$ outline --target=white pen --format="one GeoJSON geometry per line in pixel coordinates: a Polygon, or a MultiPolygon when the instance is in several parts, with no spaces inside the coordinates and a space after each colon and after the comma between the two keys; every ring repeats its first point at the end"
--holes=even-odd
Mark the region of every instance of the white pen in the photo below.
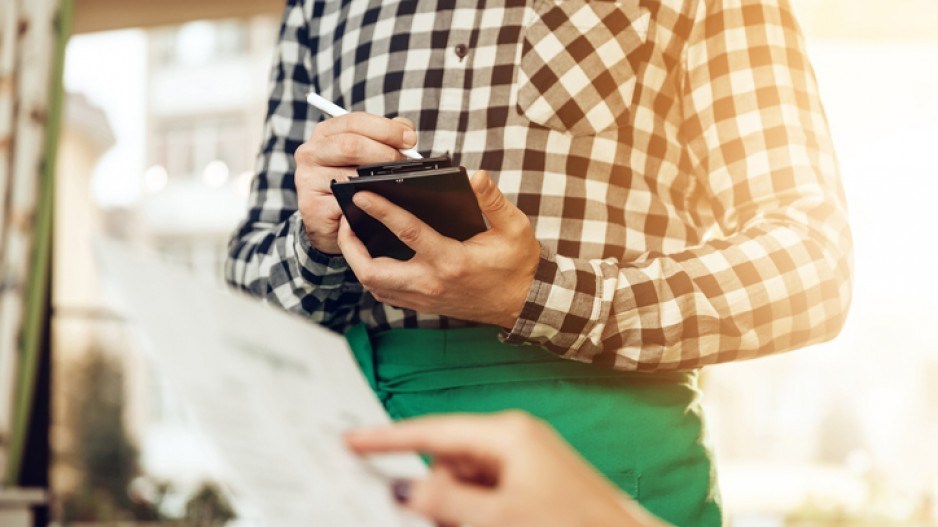
{"type": "MultiPolygon", "coordinates": [[[[350,113],[349,111],[324,98],[318,94],[311,91],[307,96],[307,102],[312,106],[324,113],[332,117],[336,117],[350,113]]],[[[416,150],[412,149],[400,149],[399,151],[406,157],[413,159],[422,159],[423,157],[416,150]]]]}

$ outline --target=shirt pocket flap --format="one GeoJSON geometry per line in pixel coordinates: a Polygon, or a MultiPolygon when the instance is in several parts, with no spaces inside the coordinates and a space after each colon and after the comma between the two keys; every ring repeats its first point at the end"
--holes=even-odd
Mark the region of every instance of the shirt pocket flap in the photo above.
{"type": "Polygon", "coordinates": [[[647,37],[650,12],[640,6],[638,0],[600,1],[577,0],[573,1],[542,0],[535,5],[535,17],[525,26],[518,78],[518,109],[526,118],[534,123],[575,135],[592,135],[613,127],[628,112],[636,84],[635,65],[647,37]]]}

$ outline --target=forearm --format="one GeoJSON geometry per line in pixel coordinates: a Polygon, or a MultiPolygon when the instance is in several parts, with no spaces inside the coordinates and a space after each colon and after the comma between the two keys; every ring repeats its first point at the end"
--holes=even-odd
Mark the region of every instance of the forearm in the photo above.
{"type": "Polygon", "coordinates": [[[298,313],[335,330],[342,331],[358,321],[358,305],[364,293],[342,257],[331,257],[320,253],[310,246],[304,234],[303,225],[298,213],[294,212],[285,221],[274,224],[247,221],[231,240],[225,272],[226,280],[234,286],[290,311],[298,313]]]}
{"type": "Polygon", "coordinates": [[[851,242],[845,219],[833,221],[829,215],[823,229],[814,229],[792,220],[768,219],[753,223],[737,234],[671,255],[650,255],[624,265],[614,259],[588,260],[543,253],[534,284],[518,321],[507,338],[511,342],[533,342],[565,357],[628,370],[668,370],[696,368],[707,364],[752,358],[792,349],[833,338],[842,326],[850,301],[851,242]]]}

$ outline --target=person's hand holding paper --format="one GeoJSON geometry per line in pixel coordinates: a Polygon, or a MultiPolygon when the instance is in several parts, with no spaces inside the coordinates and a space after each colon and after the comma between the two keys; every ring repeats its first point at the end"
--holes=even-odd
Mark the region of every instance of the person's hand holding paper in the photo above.
{"type": "Polygon", "coordinates": [[[545,423],[525,413],[515,411],[489,415],[457,415],[424,417],[397,423],[391,426],[357,430],[346,436],[346,441],[353,450],[363,455],[386,452],[418,451],[433,457],[431,473],[423,479],[397,481],[394,486],[396,499],[409,509],[446,525],[471,525],[475,527],[567,527],[578,526],[601,527],[664,527],[666,523],[646,512],[629,497],[608,482],[545,423]]]}

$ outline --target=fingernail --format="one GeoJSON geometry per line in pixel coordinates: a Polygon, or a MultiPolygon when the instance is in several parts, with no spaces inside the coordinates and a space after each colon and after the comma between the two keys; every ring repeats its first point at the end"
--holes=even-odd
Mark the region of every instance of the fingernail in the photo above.
{"type": "Polygon", "coordinates": [[[406,130],[403,134],[403,138],[404,146],[408,148],[415,146],[417,141],[417,136],[415,132],[411,130],[406,130]]]}
{"type": "Polygon", "coordinates": [[[411,492],[411,481],[407,480],[395,480],[392,484],[392,493],[394,498],[398,503],[405,504],[409,501],[411,492]]]}
{"type": "Polygon", "coordinates": [[[361,194],[355,194],[353,197],[353,201],[358,207],[362,209],[366,209],[370,207],[372,203],[369,198],[361,194]]]}

